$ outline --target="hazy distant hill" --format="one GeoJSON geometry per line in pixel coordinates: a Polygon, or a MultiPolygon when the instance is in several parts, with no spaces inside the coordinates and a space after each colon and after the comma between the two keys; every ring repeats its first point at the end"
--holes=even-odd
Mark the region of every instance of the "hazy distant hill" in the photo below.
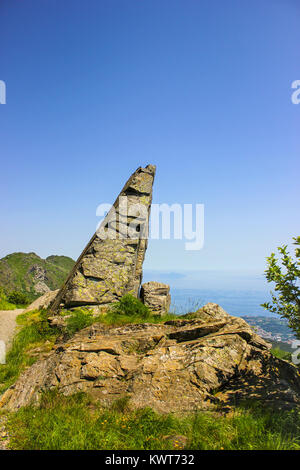
{"type": "Polygon", "coordinates": [[[24,253],[20,252],[9,254],[0,260],[0,285],[7,292],[14,290],[20,291],[27,294],[30,298],[35,298],[49,290],[53,290],[60,287],[75,263],[73,259],[65,256],[53,256],[43,259],[34,253],[24,253]]]}

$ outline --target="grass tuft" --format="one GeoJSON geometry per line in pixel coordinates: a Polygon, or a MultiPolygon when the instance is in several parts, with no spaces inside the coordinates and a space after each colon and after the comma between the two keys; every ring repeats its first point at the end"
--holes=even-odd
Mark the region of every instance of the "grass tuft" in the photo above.
{"type": "Polygon", "coordinates": [[[128,407],[128,397],[121,398],[108,409],[92,402],[86,394],[80,393],[66,397],[54,390],[43,394],[40,407],[26,407],[9,416],[7,428],[10,436],[10,448],[20,450],[136,450],[192,449],[209,450],[300,450],[300,413],[295,411],[277,413],[259,409],[237,409],[229,415],[223,415],[219,413],[200,412],[183,417],[156,414],[151,408],[130,411],[128,407]],[[184,436],[184,443],[175,436],[184,436]]]}
{"type": "Polygon", "coordinates": [[[111,305],[110,311],[112,315],[119,316],[124,316],[133,318],[137,317],[145,320],[151,316],[151,313],[148,307],[142,303],[140,299],[136,298],[130,294],[125,294],[119,301],[111,305]]]}
{"type": "Polygon", "coordinates": [[[96,319],[89,310],[78,308],[70,312],[65,311],[65,314],[69,315],[66,321],[66,332],[70,338],[72,336],[78,331],[79,331],[84,328],[91,325],[96,319]]]}
{"type": "Polygon", "coordinates": [[[15,382],[21,372],[26,366],[30,366],[36,361],[37,357],[30,354],[30,349],[41,345],[45,347],[46,340],[48,343],[46,347],[49,350],[55,341],[60,332],[56,329],[50,328],[47,319],[47,311],[42,310],[40,311],[33,311],[26,314],[22,314],[17,317],[17,324],[21,327],[13,339],[12,345],[6,356],[6,364],[0,366],[0,393],[4,392],[5,390],[15,382]]]}
{"type": "Polygon", "coordinates": [[[292,356],[290,352],[286,351],[283,350],[278,347],[273,347],[270,352],[276,357],[280,359],[282,359],[291,362],[292,358],[292,356]]]}

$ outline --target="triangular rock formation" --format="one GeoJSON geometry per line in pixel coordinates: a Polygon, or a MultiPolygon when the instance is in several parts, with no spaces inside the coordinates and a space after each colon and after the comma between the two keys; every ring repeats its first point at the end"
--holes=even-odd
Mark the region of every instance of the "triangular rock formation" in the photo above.
{"type": "Polygon", "coordinates": [[[106,305],[118,300],[126,293],[131,293],[137,297],[142,277],[142,266],[147,246],[148,226],[152,197],[152,189],[155,173],[155,166],[149,165],[145,168],[138,168],[128,180],[111,209],[90,241],[80,256],[70,274],[51,305],[51,311],[55,313],[61,308],[67,308],[85,305],[106,305]]]}

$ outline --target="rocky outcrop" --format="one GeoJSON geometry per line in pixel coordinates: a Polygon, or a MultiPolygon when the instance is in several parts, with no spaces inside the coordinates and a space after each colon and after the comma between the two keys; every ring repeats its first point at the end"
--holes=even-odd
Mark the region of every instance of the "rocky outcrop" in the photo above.
{"type": "Polygon", "coordinates": [[[128,180],[111,209],[79,258],[53,303],[51,309],[53,313],[58,312],[61,306],[67,308],[85,305],[107,305],[118,300],[126,293],[130,293],[137,297],[141,282],[142,274],[142,266],[147,246],[148,226],[152,196],[152,189],[155,172],[155,166],[149,165],[145,168],[138,168],[128,180]]]}
{"type": "Polygon", "coordinates": [[[33,275],[34,285],[34,291],[38,294],[43,294],[50,291],[49,287],[47,286],[46,281],[48,281],[46,268],[45,269],[39,265],[35,264],[29,270],[29,274],[33,275]]]}
{"type": "Polygon", "coordinates": [[[30,311],[36,310],[47,309],[53,301],[57,295],[59,291],[59,289],[56,290],[47,292],[43,295],[30,304],[24,311],[23,313],[26,313],[30,311]]]}
{"type": "Polygon", "coordinates": [[[19,252],[9,254],[0,260],[0,285],[5,292],[18,291],[28,295],[33,299],[37,296],[43,294],[48,291],[58,289],[62,286],[75,262],[69,257],[52,255],[45,259],[43,259],[34,253],[25,253],[19,252]]]}
{"type": "Polygon", "coordinates": [[[169,285],[157,282],[151,282],[153,281],[142,284],[141,289],[140,296],[143,303],[148,306],[152,313],[160,316],[169,312],[170,304],[171,304],[170,287],[169,285]]]}
{"type": "Polygon", "coordinates": [[[300,406],[300,381],[299,370],[290,363],[273,357],[269,351],[270,346],[264,340],[254,333],[250,326],[242,319],[229,316],[222,308],[215,304],[208,304],[194,314],[162,324],[131,324],[115,327],[97,323],[79,332],[70,340],[56,345],[54,350],[45,358],[41,359],[24,372],[17,382],[2,396],[1,405],[10,410],[15,410],[22,406],[37,403],[43,390],[56,388],[65,395],[80,391],[88,392],[103,404],[109,404],[119,397],[129,396],[131,406],[137,408],[149,406],[160,412],[187,412],[199,409],[208,409],[217,403],[223,405],[243,399],[253,399],[279,408],[300,406]]]}

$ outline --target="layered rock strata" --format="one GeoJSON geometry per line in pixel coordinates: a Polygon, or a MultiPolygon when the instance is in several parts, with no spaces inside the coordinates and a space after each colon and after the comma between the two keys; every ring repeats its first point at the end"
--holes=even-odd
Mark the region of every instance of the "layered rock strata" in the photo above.
{"type": "Polygon", "coordinates": [[[149,216],[152,199],[152,189],[155,173],[155,166],[149,165],[145,168],[138,168],[128,180],[111,209],[94,235],[80,256],[70,274],[51,305],[51,311],[56,314],[60,308],[70,308],[78,306],[91,306],[96,305],[105,306],[120,299],[124,294],[129,293],[137,297],[142,279],[142,267],[147,246],[149,216]]]}
{"type": "Polygon", "coordinates": [[[42,391],[55,389],[66,396],[82,390],[89,393],[103,405],[110,404],[116,399],[126,396],[130,397],[130,405],[135,408],[150,407],[160,412],[187,412],[212,408],[216,405],[238,404],[240,400],[255,401],[279,408],[300,407],[300,375],[297,367],[272,355],[269,350],[270,345],[257,335],[243,319],[230,316],[217,304],[207,304],[194,314],[162,324],[131,324],[120,326],[108,326],[98,322],[78,332],[70,341],[57,344],[53,350],[25,371],[18,380],[2,397],[0,405],[13,411],[25,405],[38,404],[42,391]]]}

